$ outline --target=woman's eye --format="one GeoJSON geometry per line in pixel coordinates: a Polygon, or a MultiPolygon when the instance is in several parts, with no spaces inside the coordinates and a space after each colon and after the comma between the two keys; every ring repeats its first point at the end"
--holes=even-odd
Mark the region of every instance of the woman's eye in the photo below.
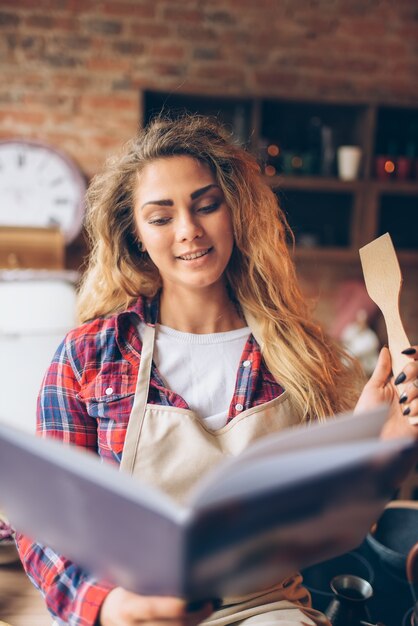
{"type": "Polygon", "coordinates": [[[170,218],[166,217],[163,217],[159,218],[154,218],[150,219],[148,223],[150,224],[159,226],[164,225],[168,223],[170,218]]]}
{"type": "Polygon", "coordinates": [[[198,210],[198,212],[206,213],[210,213],[218,209],[220,205],[220,202],[216,202],[202,207],[201,206],[198,210]]]}

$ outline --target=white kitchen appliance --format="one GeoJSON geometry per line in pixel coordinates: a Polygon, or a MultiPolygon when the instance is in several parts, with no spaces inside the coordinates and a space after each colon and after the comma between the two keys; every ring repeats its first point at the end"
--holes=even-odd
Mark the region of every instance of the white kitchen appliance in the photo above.
{"type": "Polygon", "coordinates": [[[72,271],[30,270],[0,270],[0,383],[2,387],[0,395],[0,420],[27,431],[34,431],[36,422],[36,400],[43,377],[56,349],[67,331],[75,325],[75,282],[78,274],[72,271]]]}

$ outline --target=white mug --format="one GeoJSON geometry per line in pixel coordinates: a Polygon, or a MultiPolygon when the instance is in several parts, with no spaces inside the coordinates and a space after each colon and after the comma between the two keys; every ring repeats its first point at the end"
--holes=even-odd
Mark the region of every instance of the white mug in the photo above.
{"type": "Polygon", "coordinates": [[[362,149],[358,146],[350,146],[346,145],[338,147],[337,152],[338,174],[340,179],[347,181],[355,180],[358,178],[362,154],[362,149]]]}

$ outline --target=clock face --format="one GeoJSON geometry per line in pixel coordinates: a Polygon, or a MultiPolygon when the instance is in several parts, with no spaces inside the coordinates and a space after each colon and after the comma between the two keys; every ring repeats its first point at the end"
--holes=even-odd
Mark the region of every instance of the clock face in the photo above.
{"type": "Polygon", "coordinates": [[[58,150],[40,142],[19,140],[0,141],[0,226],[41,227],[60,227],[67,242],[73,240],[80,231],[84,213],[84,197],[86,185],[83,175],[74,163],[66,156],[58,150]]]}

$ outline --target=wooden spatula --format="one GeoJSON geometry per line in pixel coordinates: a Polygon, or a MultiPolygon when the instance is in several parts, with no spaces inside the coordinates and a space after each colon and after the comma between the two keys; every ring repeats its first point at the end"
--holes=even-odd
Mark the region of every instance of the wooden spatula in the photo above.
{"type": "MultiPolygon", "coordinates": [[[[386,233],[365,246],[359,250],[366,287],[370,297],[380,309],[385,320],[388,338],[388,345],[391,355],[393,372],[396,377],[410,360],[400,352],[408,348],[410,344],[402,323],[399,310],[399,301],[402,282],[402,277],[397,257],[390,235],[386,233]]],[[[403,385],[397,385],[398,392],[402,394],[403,385]]],[[[418,418],[411,418],[411,423],[418,423],[418,418]]]]}

